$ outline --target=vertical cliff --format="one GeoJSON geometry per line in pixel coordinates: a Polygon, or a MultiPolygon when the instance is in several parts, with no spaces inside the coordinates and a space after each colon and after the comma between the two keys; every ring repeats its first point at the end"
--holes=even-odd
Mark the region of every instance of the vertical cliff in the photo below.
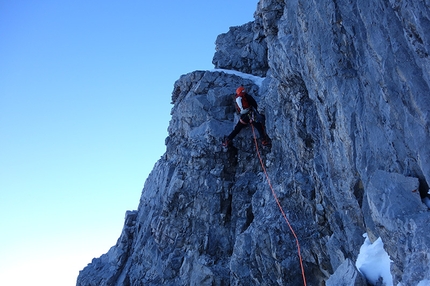
{"type": "Polygon", "coordinates": [[[127,212],[124,229],[116,245],[81,271],[76,285],[303,285],[295,241],[274,200],[257,157],[251,129],[243,130],[234,141],[234,148],[224,150],[220,145],[221,138],[230,132],[236,120],[231,95],[241,83],[256,98],[266,118],[266,126],[273,143],[272,148],[260,148],[262,157],[277,196],[299,239],[305,272],[308,285],[339,285],[345,276],[351,277],[348,285],[367,285],[354,266],[365,232],[372,240],[381,237],[392,260],[391,269],[394,285],[416,285],[419,281],[430,278],[430,235],[426,229],[430,221],[430,213],[421,200],[427,195],[430,179],[430,134],[429,130],[430,92],[430,4],[425,1],[361,1],[260,0],[252,22],[233,28],[218,37],[213,63],[218,70],[193,72],[182,76],[175,84],[172,96],[173,108],[165,154],[157,163],[145,184],[137,211],[127,212]]]}

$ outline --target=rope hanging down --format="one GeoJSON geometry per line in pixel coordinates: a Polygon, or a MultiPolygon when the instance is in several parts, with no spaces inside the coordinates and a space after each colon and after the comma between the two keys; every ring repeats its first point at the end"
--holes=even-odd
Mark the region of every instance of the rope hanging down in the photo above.
{"type": "Polygon", "coordinates": [[[304,286],[306,286],[306,281],[304,269],[301,255],[300,246],[298,239],[298,238],[291,225],[281,205],[273,188],[265,167],[260,154],[253,124],[251,123],[254,141],[256,147],[256,151],[261,165],[265,175],[273,196],[285,220],[289,228],[295,239],[297,247],[300,264],[302,275],[304,286]]]}

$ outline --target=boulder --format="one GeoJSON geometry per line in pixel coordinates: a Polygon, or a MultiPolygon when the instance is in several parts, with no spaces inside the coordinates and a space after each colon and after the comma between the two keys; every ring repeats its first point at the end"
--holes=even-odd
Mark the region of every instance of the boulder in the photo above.
{"type": "Polygon", "coordinates": [[[354,264],[350,259],[346,259],[336,270],[330,277],[326,282],[326,286],[367,286],[367,281],[362,275],[356,268],[354,264]]]}

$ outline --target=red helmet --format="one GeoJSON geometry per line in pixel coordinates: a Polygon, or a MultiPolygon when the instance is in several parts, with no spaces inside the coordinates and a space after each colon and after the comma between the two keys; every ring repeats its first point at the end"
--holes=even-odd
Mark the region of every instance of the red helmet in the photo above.
{"type": "Polygon", "coordinates": [[[242,95],[240,94],[245,93],[245,88],[242,86],[238,87],[236,90],[236,94],[238,95],[242,95]]]}

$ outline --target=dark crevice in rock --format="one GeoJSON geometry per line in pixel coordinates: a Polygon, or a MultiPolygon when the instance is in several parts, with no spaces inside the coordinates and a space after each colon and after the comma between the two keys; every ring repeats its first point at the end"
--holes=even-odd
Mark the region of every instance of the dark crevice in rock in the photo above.
{"type": "Polygon", "coordinates": [[[353,191],[353,192],[355,196],[360,207],[361,208],[363,203],[364,191],[364,187],[363,183],[361,179],[360,178],[354,186],[353,191]]]}
{"type": "Polygon", "coordinates": [[[240,232],[242,233],[242,232],[246,231],[253,221],[254,219],[254,215],[252,211],[252,204],[247,208],[246,209],[246,219],[245,223],[240,232]]]}

